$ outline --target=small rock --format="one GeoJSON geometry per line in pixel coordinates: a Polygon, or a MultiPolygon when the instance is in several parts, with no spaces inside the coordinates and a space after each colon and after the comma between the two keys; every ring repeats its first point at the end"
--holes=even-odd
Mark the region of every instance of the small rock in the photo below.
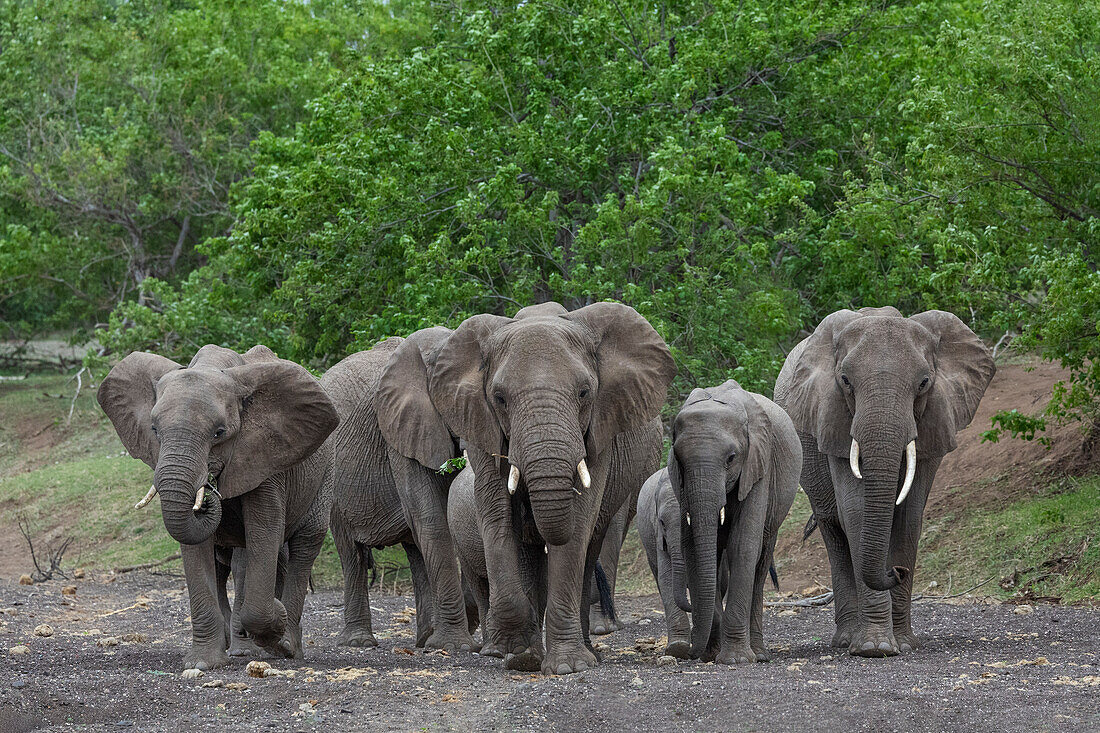
{"type": "Polygon", "coordinates": [[[33,580],[29,574],[22,574],[19,579],[19,585],[33,585],[33,580]]]}
{"type": "Polygon", "coordinates": [[[271,665],[266,662],[253,660],[249,662],[246,667],[246,671],[249,677],[262,678],[265,676],[265,671],[271,669],[271,665]]]}
{"type": "Polygon", "coordinates": [[[15,689],[21,689],[25,687],[25,680],[19,679],[15,680],[11,683],[11,687],[15,689]]]}
{"type": "Polygon", "coordinates": [[[73,571],[73,577],[76,579],[83,579],[85,576],[85,572],[84,568],[78,568],[73,571]]]}
{"type": "Polygon", "coordinates": [[[642,618],[636,623],[640,626],[644,626],[648,625],[652,623],[652,620],[647,618],[642,618]]]}
{"type": "Polygon", "coordinates": [[[97,640],[97,646],[106,647],[113,647],[119,645],[119,639],[116,637],[103,637],[97,640]]]}
{"type": "Polygon", "coordinates": [[[232,683],[227,683],[225,686],[226,689],[238,691],[243,691],[249,689],[248,685],[240,682],[234,682],[232,683]]]}
{"type": "Polygon", "coordinates": [[[133,722],[129,720],[121,720],[113,724],[117,727],[128,728],[133,726],[133,722]]]}
{"type": "Polygon", "coordinates": [[[51,637],[54,632],[52,626],[45,624],[41,624],[36,626],[33,632],[35,636],[44,637],[51,637]]]}
{"type": "Polygon", "coordinates": [[[9,653],[12,655],[25,655],[29,653],[30,649],[27,645],[18,645],[9,649],[9,653]]]}
{"type": "Polygon", "coordinates": [[[631,680],[631,685],[637,687],[643,686],[644,684],[643,680],[640,677],[636,676],[631,680]]]}
{"type": "Polygon", "coordinates": [[[793,616],[797,615],[797,611],[793,608],[788,608],[782,610],[778,612],[777,616],[793,616]]]}
{"type": "Polygon", "coordinates": [[[196,668],[185,669],[181,674],[182,679],[197,679],[205,675],[204,671],[196,668]]]}
{"type": "Polygon", "coordinates": [[[661,655],[657,660],[657,666],[677,666],[677,661],[676,657],[669,655],[661,655]]]}
{"type": "Polygon", "coordinates": [[[147,639],[146,635],[134,632],[129,632],[124,634],[120,637],[121,641],[129,643],[146,643],[147,639]]]}
{"type": "Polygon", "coordinates": [[[215,679],[202,684],[202,687],[207,688],[217,688],[226,686],[224,680],[220,679],[215,679]]]}
{"type": "Polygon", "coordinates": [[[1034,607],[1027,604],[1019,605],[1014,609],[1014,614],[1019,615],[1028,615],[1034,613],[1034,607]]]}
{"type": "Polygon", "coordinates": [[[77,592],[77,589],[75,585],[70,586],[66,586],[62,588],[62,595],[71,596],[75,596],[77,592]]]}

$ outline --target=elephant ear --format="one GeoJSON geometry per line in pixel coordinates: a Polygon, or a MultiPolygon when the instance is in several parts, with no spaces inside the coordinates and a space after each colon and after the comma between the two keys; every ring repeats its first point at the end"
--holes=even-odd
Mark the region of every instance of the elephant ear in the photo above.
{"type": "Polygon", "coordinates": [[[447,425],[470,445],[490,454],[503,453],[503,433],[489,403],[485,389],[487,358],[486,346],[489,338],[501,327],[514,321],[506,317],[484,314],[468,318],[449,336],[436,353],[434,367],[429,374],[428,387],[431,400],[447,425]]]}
{"type": "Polygon", "coordinates": [[[677,459],[674,447],[670,447],[667,463],[667,473],[673,496],[679,501],[682,495],[683,475],[682,467],[677,459]]]}
{"type": "Polygon", "coordinates": [[[992,355],[981,339],[954,314],[944,311],[932,310],[915,315],[910,318],[929,330],[938,341],[934,357],[936,374],[933,386],[927,397],[926,406],[917,423],[918,452],[943,456],[956,448],[955,433],[969,425],[986,390],[996,371],[992,355]]]}
{"type": "Polygon", "coordinates": [[[666,343],[648,321],[632,308],[618,303],[600,302],[563,315],[564,319],[583,324],[596,336],[596,356],[599,384],[586,437],[586,449],[589,456],[600,455],[619,433],[633,429],[656,417],[667,398],[667,391],[677,369],[666,343]]]}
{"type": "Polygon", "coordinates": [[[812,334],[795,347],[787,358],[794,361],[789,389],[782,401],[798,432],[816,437],[819,451],[828,455],[847,456],[851,445],[850,431],[852,418],[843,395],[836,385],[835,368],[836,362],[835,339],[844,328],[862,315],[850,310],[840,310],[824,318],[812,334]]]}
{"type": "Polygon", "coordinates": [[[335,407],[317,380],[300,365],[276,358],[227,369],[223,372],[237,382],[242,400],[239,431],[236,437],[220,451],[225,456],[225,464],[219,479],[219,488],[224,498],[232,498],[251,490],[273,475],[283,472],[306,458],[318,449],[339,422],[335,407]]]}
{"type": "Polygon", "coordinates": [[[772,482],[777,478],[775,451],[777,447],[777,435],[772,419],[765,406],[757,395],[746,393],[745,405],[748,416],[748,450],[738,484],[738,501],[743,502],[747,496],[765,481],[772,482]]]}
{"type": "Polygon", "coordinates": [[[383,369],[375,401],[375,408],[380,429],[388,445],[405,457],[415,460],[427,469],[438,470],[444,462],[454,457],[454,445],[450,431],[433,403],[429,393],[429,370],[423,355],[438,348],[452,332],[448,329],[437,327],[416,332],[402,342],[393,352],[383,369]]]}
{"type": "Polygon", "coordinates": [[[114,427],[126,450],[134,457],[155,468],[159,455],[159,443],[153,433],[151,425],[151,411],[156,399],[155,384],[165,373],[184,368],[179,364],[162,356],[145,352],[134,352],[119,362],[102,381],[97,393],[97,400],[114,427]]]}

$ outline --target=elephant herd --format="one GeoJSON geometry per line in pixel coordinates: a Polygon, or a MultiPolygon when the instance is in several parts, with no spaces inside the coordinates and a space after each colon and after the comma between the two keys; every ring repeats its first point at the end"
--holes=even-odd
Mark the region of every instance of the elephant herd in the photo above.
{"type": "Polygon", "coordinates": [[[368,592],[373,548],[403,545],[415,587],[417,645],[502,658],[505,668],[566,675],[598,664],[589,635],[616,629],[613,598],[620,546],[634,516],[665,607],[669,654],[733,663],[768,659],[763,636],[763,592],[779,527],[802,484],[827,549],[836,601],[834,645],[861,656],[888,656],[918,648],[909,615],[912,574],[924,505],[939,463],[971,419],[995,369],[989,351],[972,331],[950,312],[930,311],[906,318],[892,307],[833,313],[789,353],[770,400],[730,382],[693,390],[672,421],[667,467],[659,470],[665,437],[660,414],[676,369],[667,344],[644,318],[624,304],[598,303],[572,311],[548,302],[522,309],[512,318],[486,314],[465,319],[456,329],[428,328],[347,357],[318,378],[260,345],[242,354],[208,344],[186,365],[138,351],[121,360],[103,381],[97,397],[130,454],[153,467],[154,485],[139,507],[159,495],[165,528],[181,545],[194,635],[183,669],[208,669],[227,663],[230,655],[302,656],[301,616],[312,565],[330,529],[343,566],[345,602],[341,646],[375,646],[368,592]],[[231,607],[226,587],[231,571],[235,589],[231,607]],[[463,455],[466,468],[447,471],[463,455]]]}

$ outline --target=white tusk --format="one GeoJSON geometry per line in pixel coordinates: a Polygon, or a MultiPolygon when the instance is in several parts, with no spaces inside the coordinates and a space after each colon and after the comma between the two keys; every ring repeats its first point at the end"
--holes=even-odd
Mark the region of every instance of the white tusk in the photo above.
{"type": "Polygon", "coordinates": [[[900,505],[905,499],[911,488],[915,476],[916,466],[916,447],[915,440],[908,442],[905,450],[906,454],[906,472],[901,491],[896,501],[896,505],[900,505]]]}
{"type": "Polygon", "coordinates": [[[511,465],[509,473],[507,488],[510,495],[514,495],[520,479],[520,471],[515,465],[511,465]]]}
{"type": "Polygon", "coordinates": [[[196,495],[196,499],[193,508],[193,512],[198,512],[202,506],[205,495],[205,484],[198,488],[196,495]]]}
{"type": "Polygon", "coordinates": [[[857,441],[853,437],[851,445],[849,459],[850,467],[853,474],[857,479],[863,479],[859,467],[859,446],[857,441]]]}
{"type": "Polygon", "coordinates": [[[157,492],[155,485],[152,485],[147,493],[134,507],[136,509],[140,509],[144,507],[149,504],[157,492]]]}
{"type": "Polygon", "coordinates": [[[691,520],[690,513],[685,513],[685,517],[687,525],[690,526],[691,524],[691,520]]]}
{"type": "Polygon", "coordinates": [[[582,485],[584,489],[589,489],[591,485],[591,477],[588,470],[585,459],[582,458],[578,464],[577,471],[582,485]]]}
{"type": "Polygon", "coordinates": [[[548,555],[548,546],[544,545],[544,554],[548,555]]]}
{"type": "Polygon", "coordinates": [[[720,520],[720,525],[724,525],[725,517],[725,510],[724,506],[720,508],[719,518],[720,520]]]}

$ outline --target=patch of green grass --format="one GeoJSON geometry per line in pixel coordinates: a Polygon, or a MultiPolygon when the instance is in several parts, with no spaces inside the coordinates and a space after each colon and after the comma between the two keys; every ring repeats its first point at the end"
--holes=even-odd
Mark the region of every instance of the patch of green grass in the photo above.
{"type": "Polygon", "coordinates": [[[1017,501],[994,511],[984,510],[944,519],[926,530],[919,557],[918,584],[923,588],[928,581],[935,579],[939,585],[936,592],[959,592],[993,576],[994,580],[981,588],[980,593],[1008,597],[1021,593],[1037,596],[1061,596],[1066,602],[1100,600],[1100,476],[1057,481],[1044,496],[1017,501]]]}

